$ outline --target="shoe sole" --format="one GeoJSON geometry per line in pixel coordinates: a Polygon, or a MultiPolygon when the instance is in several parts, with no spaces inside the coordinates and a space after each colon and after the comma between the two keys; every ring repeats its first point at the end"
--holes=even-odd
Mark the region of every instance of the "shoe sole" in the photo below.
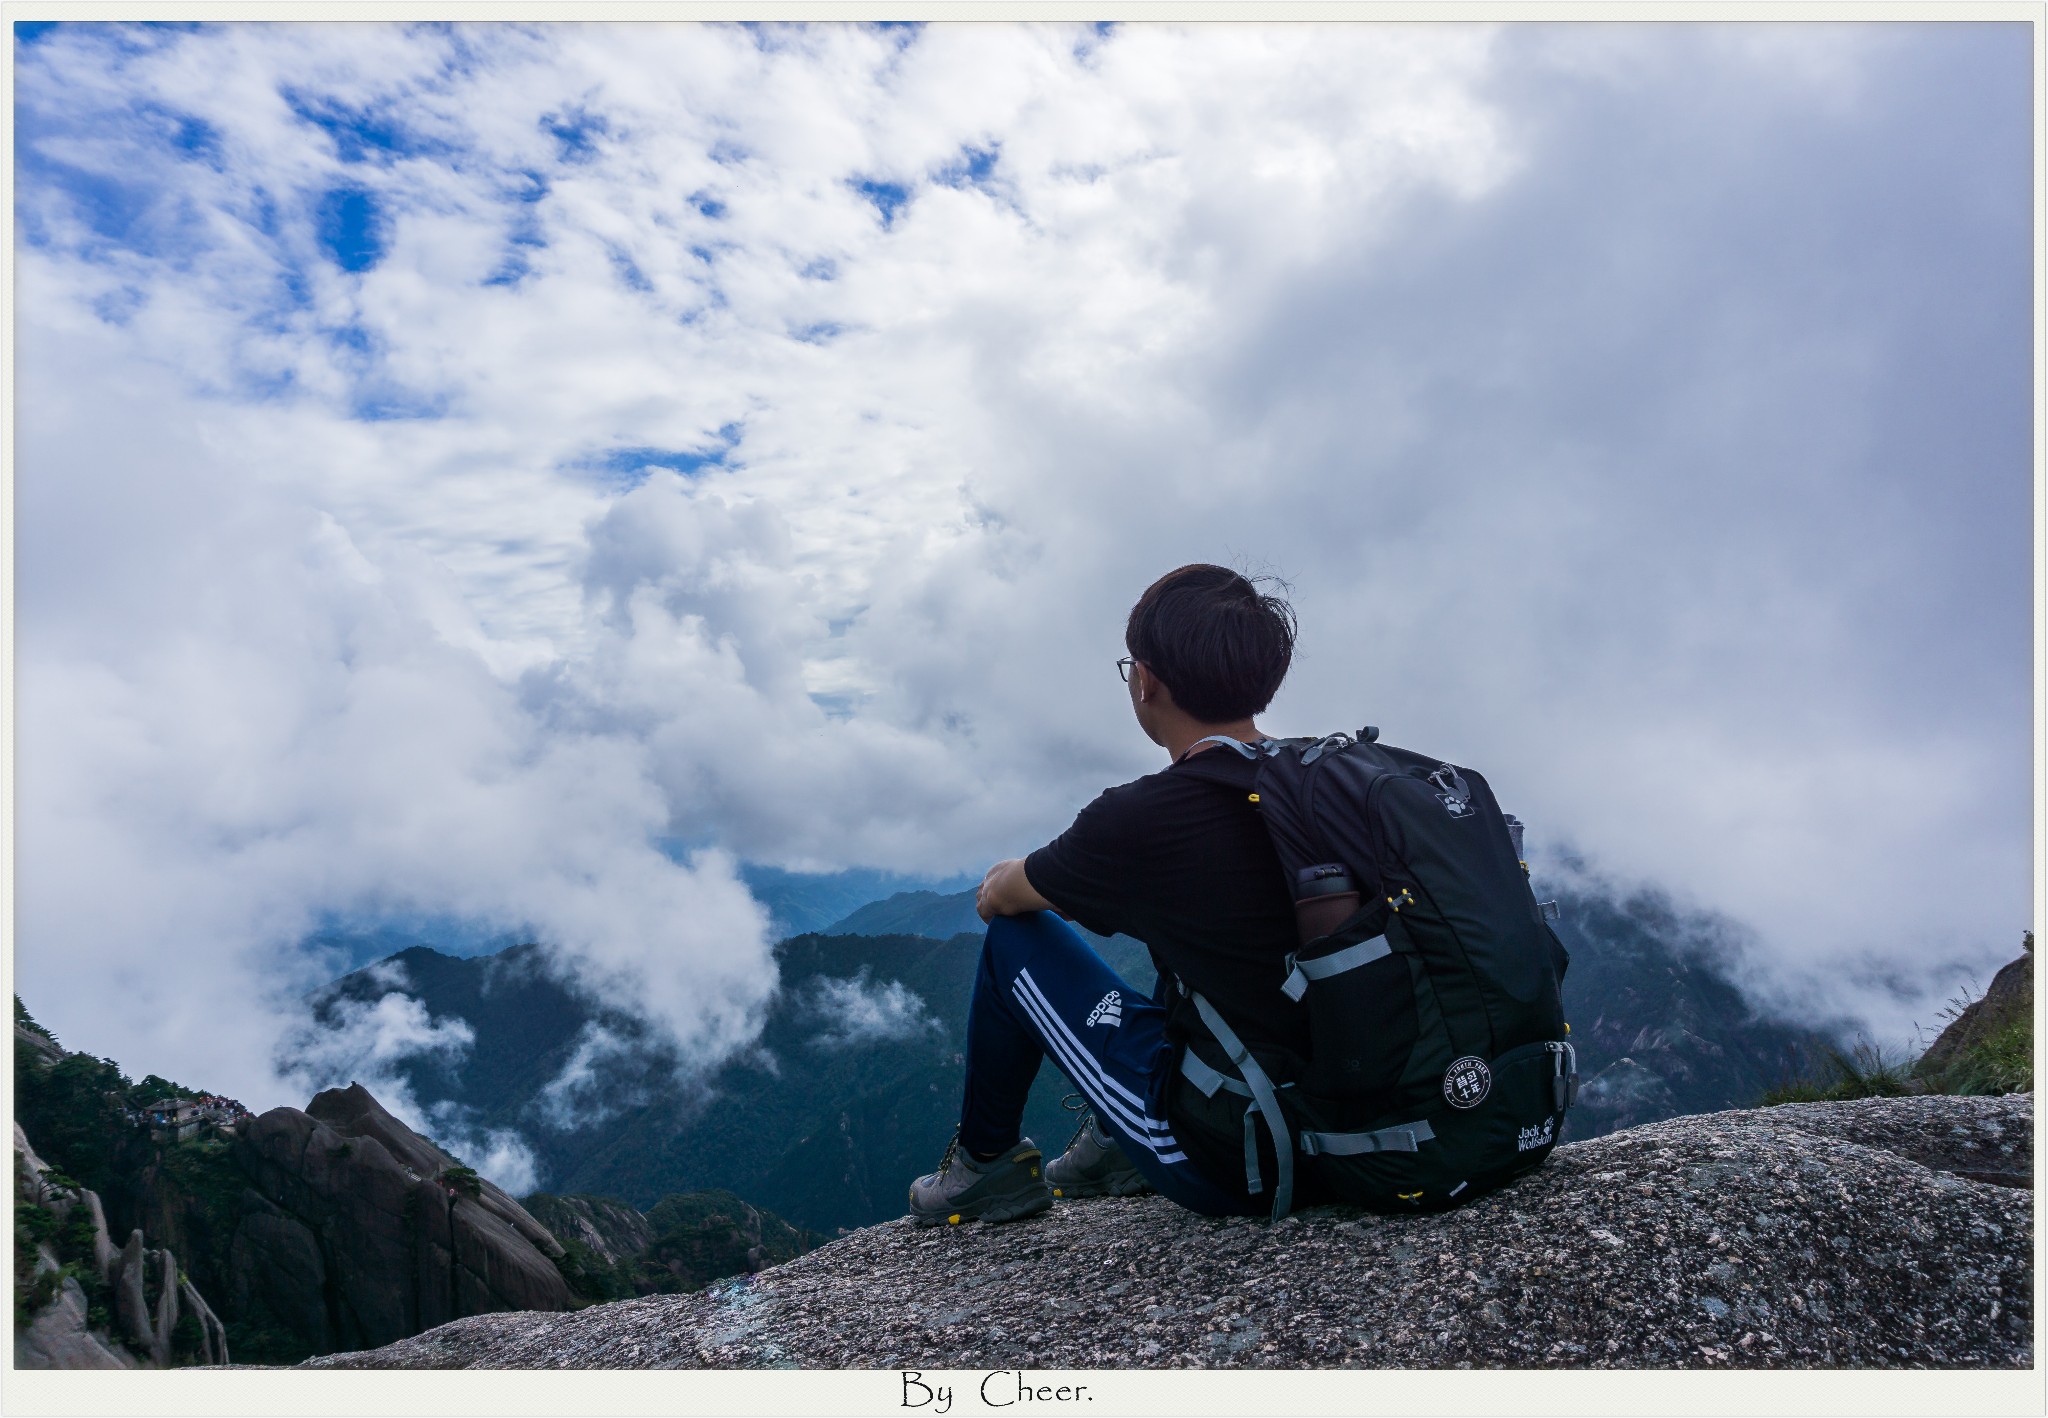
{"type": "Polygon", "coordinates": [[[1133,1170],[1125,1173],[1114,1174],[1109,1177],[1065,1186],[1055,1185],[1052,1194],[1063,1199],[1082,1199],[1106,1195],[1121,1197],[1137,1195],[1153,1189],[1140,1172],[1133,1170]]]}
{"type": "Polygon", "coordinates": [[[1025,1192],[993,1198],[981,1203],[955,1211],[935,1214],[910,1213],[914,1223],[921,1227],[964,1224],[970,1221],[997,1224],[1023,1219],[1050,1209],[1054,1202],[1050,1191],[1041,1189],[1035,1193],[1025,1192]]]}

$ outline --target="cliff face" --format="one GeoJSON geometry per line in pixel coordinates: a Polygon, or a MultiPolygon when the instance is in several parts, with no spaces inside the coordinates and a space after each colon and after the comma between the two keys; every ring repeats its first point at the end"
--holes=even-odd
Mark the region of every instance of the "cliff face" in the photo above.
{"type": "Polygon", "coordinates": [[[312,1354],[384,1344],[461,1316],[519,1308],[550,1310],[638,1293],[677,1292],[790,1258],[822,1239],[721,1191],[666,1197],[647,1215],[604,1197],[540,1198],[565,1224],[566,1248],[526,1207],[399,1122],[359,1085],[322,1092],[303,1111],[286,1107],[181,1139],[138,1118],[138,1101],[178,1087],[153,1077],[134,1085],[112,1061],[65,1052],[16,1001],[16,1094],[58,1167],[39,1157],[17,1123],[16,1363],[23,1367],[107,1367],[224,1362],[291,1363],[312,1354]]]}
{"type": "Polygon", "coordinates": [[[624,1203],[608,1198],[580,1195],[560,1196],[540,1194],[526,1198],[524,1204],[561,1242],[575,1241],[606,1265],[616,1266],[637,1258],[654,1241],[654,1230],[646,1215],[624,1203]]]}
{"type": "Polygon", "coordinates": [[[1560,1147],[1543,1169],[1510,1188],[1443,1215],[1390,1218],[1320,1207],[1280,1222],[1200,1219],[1154,1196],[1064,1203],[1039,1218],[1005,1226],[920,1230],[901,1220],[854,1233],[786,1264],[691,1295],[646,1297],[562,1315],[522,1314],[469,1318],[381,1350],[311,1360],[311,1367],[747,1367],[978,1368],[1436,1366],[1568,1367],[2031,1366],[2033,1197],[2026,1187],[1984,1184],[1965,1174],[2032,1180],[2032,1095],[1989,1098],[1914,1096],[1683,1117],[1560,1147]]]}
{"type": "Polygon", "coordinates": [[[16,1224],[17,1322],[14,1357],[19,1369],[168,1367],[180,1363],[224,1364],[230,1361],[224,1326],[187,1278],[171,1250],[146,1246],[143,1230],[133,1230],[122,1247],[113,1246],[100,1197],[41,1160],[18,1123],[14,1129],[16,1224]]]}
{"type": "Polygon", "coordinates": [[[554,1260],[562,1249],[544,1227],[494,1184],[475,1176],[392,1117],[359,1085],[319,1093],[305,1110],[275,1108],[244,1128],[236,1148],[245,1183],[225,1257],[225,1297],[231,1312],[265,1314],[273,1324],[316,1352],[384,1344],[463,1315],[511,1309],[561,1310],[574,1300],[554,1260]]]}

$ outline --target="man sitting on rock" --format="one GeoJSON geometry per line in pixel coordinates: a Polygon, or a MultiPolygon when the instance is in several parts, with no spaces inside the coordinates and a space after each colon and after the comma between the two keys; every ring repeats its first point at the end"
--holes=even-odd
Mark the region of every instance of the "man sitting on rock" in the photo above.
{"type": "Polygon", "coordinates": [[[913,1182],[909,1212],[919,1224],[1007,1221],[1044,1211],[1059,1197],[1130,1193],[1150,1188],[1205,1215],[1261,1215],[1269,1206],[1246,1191],[1246,1146],[1261,1146],[1271,1169],[1271,1141],[1263,1132],[1247,1145],[1239,1107],[1218,1109],[1179,1072],[1181,1054],[1197,1022],[1185,990],[1218,1002],[1253,1054],[1286,1063],[1308,1055],[1306,1010],[1280,990],[1298,936],[1280,865],[1251,798],[1256,764],[1226,751],[1200,777],[1181,768],[1194,755],[1219,749],[1211,735],[1251,742],[1267,737],[1252,721],[1277,692],[1291,661],[1296,626],[1288,604],[1222,566],[1190,565],[1167,574],[1145,591],[1128,616],[1122,674],[1138,725],[1172,760],[1163,770],[1102,792],[1052,844],[990,868],[976,896],[986,933],[967,1026],[966,1076],[960,1126],[937,1171],[913,1182]],[[1070,1148],[1050,1165],[1020,1128],[1029,1087],[1048,1054],[1094,1106],[1070,1148]],[[1103,936],[1122,933],[1145,943],[1161,975],[1157,998],[1121,978],[1061,916],[1103,936]]]}

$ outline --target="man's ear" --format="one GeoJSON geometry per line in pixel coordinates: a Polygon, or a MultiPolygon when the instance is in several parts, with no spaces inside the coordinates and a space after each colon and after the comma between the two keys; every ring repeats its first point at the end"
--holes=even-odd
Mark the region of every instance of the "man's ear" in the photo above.
{"type": "Polygon", "coordinates": [[[1134,677],[1143,676],[1139,681],[1141,702],[1152,702],[1170,698],[1170,694],[1162,681],[1146,666],[1134,664],[1134,677]]]}

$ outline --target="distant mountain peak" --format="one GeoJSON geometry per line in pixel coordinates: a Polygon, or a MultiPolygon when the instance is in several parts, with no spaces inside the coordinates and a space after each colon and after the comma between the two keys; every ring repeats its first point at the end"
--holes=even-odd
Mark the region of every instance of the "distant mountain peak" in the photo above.
{"type": "Polygon", "coordinates": [[[975,909],[976,892],[971,890],[948,894],[928,890],[899,891],[886,899],[870,902],[819,932],[824,935],[917,935],[943,940],[965,933],[980,934],[986,928],[975,909]]]}

